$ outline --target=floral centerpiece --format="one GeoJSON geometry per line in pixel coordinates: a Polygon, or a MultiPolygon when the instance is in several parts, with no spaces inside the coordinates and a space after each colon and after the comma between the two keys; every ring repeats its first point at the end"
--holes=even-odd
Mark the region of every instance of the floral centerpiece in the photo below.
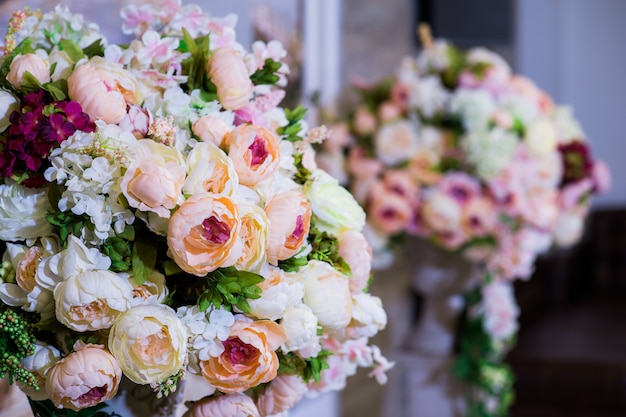
{"type": "Polygon", "coordinates": [[[557,105],[529,79],[514,73],[502,57],[483,48],[461,51],[446,41],[434,40],[425,32],[423,50],[416,58],[404,58],[393,77],[377,84],[357,83],[361,99],[346,121],[336,124],[318,156],[320,165],[344,181],[367,212],[367,235],[380,265],[390,262],[392,244],[405,235],[417,236],[445,250],[458,254],[482,266],[485,278],[477,291],[469,295],[467,308],[468,324],[461,338],[457,373],[477,386],[479,402],[470,405],[469,415],[504,415],[511,399],[511,376],[500,360],[516,333],[518,311],[511,286],[514,279],[530,278],[537,256],[552,247],[573,245],[581,236],[592,195],[608,188],[610,179],[606,165],[592,157],[589,142],[570,108],[557,105]]]}
{"type": "Polygon", "coordinates": [[[325,128],[307,128],[304,109],[280,109],[286,69],[281,60],[286,54],[279,44],[254,43],[249,53],[235,40],[235,15],[219,19],[175,0],[156,6],[126,6],[121,12],[123,33],[134,36],[128,45],[109,44],[96,25],[60,6],[47,13],[27,9],[14,12],[4,42],[0,85],[0,236],[4,247],[0,275],[0,376],[16,382],[26,392],[37,415],[91,415],[116,396],[122,379],[135,385],[151,387],[160,398],[173,392],[188,372],[203,377],[208,387],[202,400],[190,405],[189,416],[275,415],[295,406],[306,393],[341,389],[358,367],[372,367],[372,374],[382,383],[391,364],[367,341],[387,324],[380,299],[368,293],[372,252],[361,232],[366,216],[351,194],[315,164],[311,142],[325,138],[325,128]]]}

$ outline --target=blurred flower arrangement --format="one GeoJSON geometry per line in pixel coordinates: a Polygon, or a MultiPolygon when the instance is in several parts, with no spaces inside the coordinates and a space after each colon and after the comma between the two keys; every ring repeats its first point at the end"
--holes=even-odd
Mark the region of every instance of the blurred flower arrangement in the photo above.
{"type": "Polygon", "coordinates": [[[383,267],[391,262],[393,244],[406,235],[417,236],[439,247],[465,257],[483,268],[485,277],[477,290],[467,296],[465,325],[459,341],[460,353],[455,372],[475,387],[468,411],[471,416],[504,416],[513,398],[511,372],[501,361],[516,336],[518,311],[511,283],[517,278],[526,279],[531,276],[536,257],[554,246],[570,246],[581,238],[592,195],[610,187],[610,175],[606,165],[592,157],[589,141],[569,108],[557,105],[529,79],[516,75],[500,56],[483,48],[462,51],[445,41],[432,39],[427,31],[422,31],[424,48],[417,58],[405,58],[393,77],[375,85],[360,82],[356,85],[361,99],[346,122],[337,122],[318,156],[319,164],[345,183],[367,211],[366,235],[373,248],[376,266],[383,267]]]}
{"type": "Polygon", "coordinates": [[[39,415],[96,415],[107,401],[115,398],[122,378],[153,388],[158,398],[173,393],[188,372],[202,376],[207,383],[206,397],[190,406],[187,416],[274,415],[293,408],[306,393],[341,389],[358,367],[372,367],[372,375],[384,384],[386,370],[392,366],[368,340],[387,324],[380,299],[368,294],[372,254],[362,232],[366,214],[347,190],[316,166],[311,142],[325,139],[325,128],[307,128],[303,108],[281,109],[286,68],[280,60],[286,55],[279,44],[254,43],[252,54],[235,40],[236,15],[219,18],[204,13],[199,7],[169,0],[158,6],[125,6],[121,12],[123,33],[136,35],[129,45],[108,44],[96,26],[61,5],[48,13],[26,9],[13,12],[3,48],[0,97],[0,237],[5,248],[0,271],[0,375],[18,383],[39,415]]]}

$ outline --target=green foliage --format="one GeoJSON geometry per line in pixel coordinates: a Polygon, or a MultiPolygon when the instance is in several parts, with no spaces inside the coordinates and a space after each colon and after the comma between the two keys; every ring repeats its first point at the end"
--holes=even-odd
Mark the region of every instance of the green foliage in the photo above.
{"type": "Polygon", "coordinates": [[[153,240],[141,238],[134,241],[132,252],[132,268],[135,282],[139,285],[142,285],[147,279],[154,269],[157,260],[158,244],[153,240]]]}
{"type": "Polygon", "coordinates": [[[317,260],[327,262],[346,275],[350,275],[350,267],[339,254],[339,245],[337,239],[326,232],[313,227],[311,227],[309,235],[309,242],[311,243],[312,249],[308,256],[308,260],[317,260]]]}
{"type": "Polygon", "coordinates": [[[293,155],[294,159],[294,165],[297,169],[294,179],[298,184],[303,185],[311,178],[312,172],[303,166],[303,153],[296,153],[293,155]]]}
{"type": "Polygon", "coordinates": [[[65,51],[70,58],[75,63],[85,57],[85,53],[76,43],[69,39],[61,39],[59,43],[61,48],[61,50],[65,51]]]}
{"type": "Polygon", "coordinates": [[[367,88],[359,88],[358,93],[360,94],[361,100],[366,109],[368,109],[372,114],[376,114],[381,104],[382,103],[389,100],[394,82],[393,77],[388,77],[375,85],[367,88]]]}
{"type": "Polygon", "coordinates": [[[183,39],[179,47],[182,52],[188,52],[192,55],[182,63],[183,69],[183,73],[188,76],[187,87],[189,90],[200,89],[204,88],[207,77],[206,66],[210,53],[210,39],[208,35],[200,37],[196,39],[192,38],[188,31],[183,28],[183,39]]]}
{"type": "Polygon", "coordinates": [[[58,233],[64,247],[67,243],[67,238],[72,235],[80,236],[81,231],[85,226],[90,230],[94,230],[94,226],[88,215],[77,215],[71,212],[58,212],[46,215],[46,220],[54,226],[58,227],[58,233]]]}
{"type": "Polygon", "coordinates": [[[258,299],[261,295],[262,289],[257,285],[264,281],[263,277],[257,274],[247,271],[242,271],[232,267],[227,268],[220,268],[202,278],[205,282],[205,289],[198,297],[197,304],[201,311],[206,311],[212,304],[217,308],[224,306],[226,310],[233,311],[233,307],[242,312],[247,313],[251,312],[247,299],[258,299]]]}
{"type": "Polygon", "coordinates": [[[319,383],[321,379],[321,372],[329,368],[328,359],[333,353],[327,350],[321,350],[315,358],[303,358],[292,352],[285,354],[279,353],[279,367],[278,372],[284,374],[300,376],[305,383],[309,383],[312,381],[319,383]]]}
{"type": "Polygon", "coordinates": [[[254,85],[275,85],[279,80],[279,76],[276,74],[282,65],[280,62],[275,61],[271,58],[267,58],[264,62],[264,66],[260,69],[253,73],[250,78],[254,85]]]}
{"type": "Polygon", "coordinates": [[[99,38],[86,47],[82,50],[84,54],[85,55],[89,58],[96,56],[104,56],[105,44],[104,46],[102,38],[99,38]]]}
{"type": "Polygon", "coordinates": [[[288,124],[277,129],[277,134],[284,137],[282,138],[291,142],[296,142],[302,140],[302,139],[299,135],[302,129],[302,127],[300,123],[306,114],[307,109],[301,105],[296,108],[292,110],[289,109],[285,109],[285,115],[288,121],[288,124]]]}
{"type": "Polygon", "coordinates": [[[109,413],[101,410],[109,406],[105,403],[100,403],[95,406],[83,409],[79,411],[75,411],[68,409],[59,409],[55,407],[51,400],[39,401],[28,399],[35,417],[122,417],[113,412],[109,413]]]}
{"type": "Polygon", "coordinates": [[[286,272],[296,272],[299,268],[304,266],[308,264],[308,260],[307,257],[297,257],[295,256],[285,260],[278,261],[278,267],[286,272]]]}

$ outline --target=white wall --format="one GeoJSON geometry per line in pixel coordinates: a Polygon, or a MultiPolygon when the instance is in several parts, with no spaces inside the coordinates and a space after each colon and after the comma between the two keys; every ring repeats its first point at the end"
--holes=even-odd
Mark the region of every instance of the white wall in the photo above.
{"type": "Polygon", "coordinates": [[[516,62],[518,71],[531,78],[542,88],[551,94],[556,102],[571,105],[591,142],[594,155],[606,161],[611,166],[613,177],[613,186],[610,192],[595,199],[594,207],[626,206],[626,147],[626,0],[517,0],[516,30],[517,46],[516,62]]]}

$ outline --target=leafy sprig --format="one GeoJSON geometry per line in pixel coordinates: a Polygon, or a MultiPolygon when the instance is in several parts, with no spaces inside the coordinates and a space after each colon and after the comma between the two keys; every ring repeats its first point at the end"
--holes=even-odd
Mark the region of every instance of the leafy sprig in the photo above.
{"type": "Polygon", "coordinates": [[[281,67],[282,67],[282,63],[276,61],[268,57],[264,62],[264,66],[253,73],[250,78],[254,85],[275,85],[280,79],[278,75],[276,75],[281,67]]]}
{"type": "Polygon", "coordinates": [[[311,227],[309,235],[309,239],[312,249],[308,256],[308,260],[317,260],[327,262],[343,273],[349,275],[350,273],[350,267],[339,254],[339,247],[337,239],[324,231],[321,231],[315,227],[311,227]]]}
{"type": "Polygon", "coordinates": [[[277,129],[277,133],[285,139],[291,142],[297,142],[303,139],[299,135],[302,130],[302,125],[300,123],[306,114],[307,109],[300,105],[294,109],[285,109],[285,116],[288,122],[287,125],[281,127],[277,129]]]}
{"type": "Polygon", "coordinates": [[[321,379],[321,372],[329,368],[328,359],[333,353],[327,350],[321,350],[315,358],[303,358],[292,352],[285,354],[279,353],[279,367],[278,372],[290,375],[299,375],[306,384],[312,381],[319,383],[321,379]]]}
{"type": "Polygon", "coordinates": [[[201,311],[206,311],[212,304],[217,308],[223,306],[226,310],[231,311],[235,308],[240,311],[246,313],[250,313],[250,307],[247,299],[257,299],[261,296],[262,290],[258,285],[265,279],[262,276],[248,271],[242,271],[232,267],[226,268],[219,268],[203,278],[206,288],[198,297],[197,305],[201,311]]]}

